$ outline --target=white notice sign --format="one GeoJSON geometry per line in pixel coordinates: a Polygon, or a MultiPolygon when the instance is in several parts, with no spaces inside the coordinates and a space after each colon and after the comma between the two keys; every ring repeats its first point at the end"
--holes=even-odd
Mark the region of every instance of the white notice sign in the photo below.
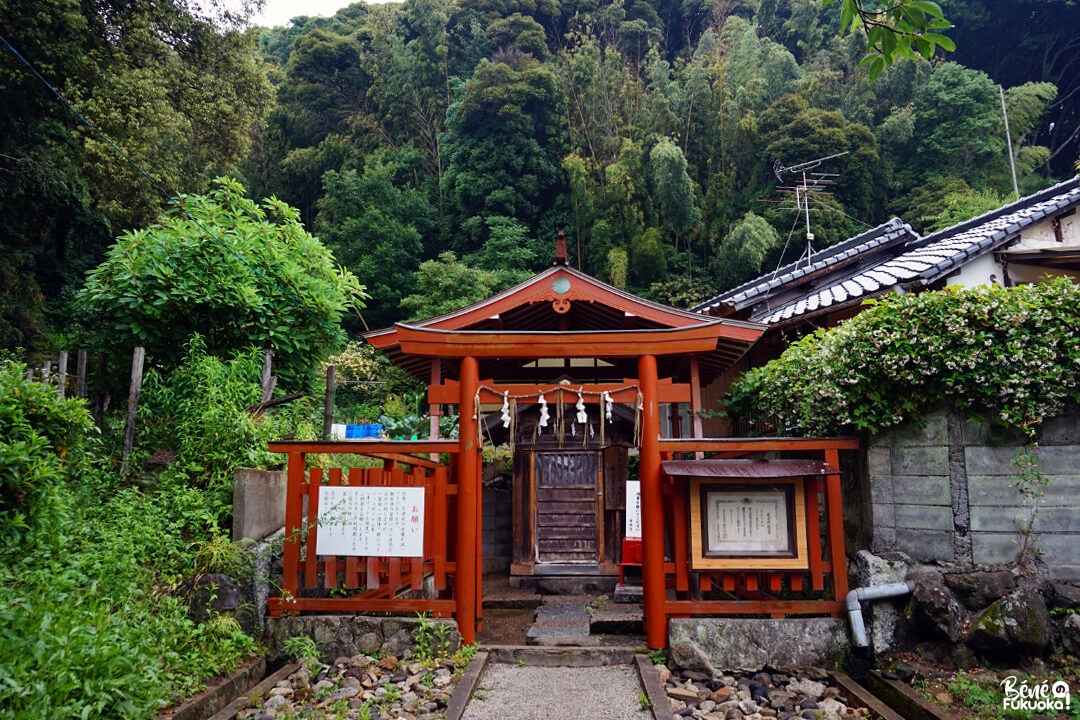
{"type": "Polygon", "coordinates": [[[316,555],[413,557],[423,557],[424,499],[424,488],[394,487],[356,487],[320,486],[319,491],[319,518],[317,532],[316,555]]]}
{"type": "Polygon", "coordinates": [[[640,481],[627,481],[626,492],[625,533],[625,537],[632,538],[642,538],[641,525],[641,504],[640,481]]]}
{"type": "Polygon", "coordinates": [[[764,552],[784,552],[790,550],[787,520],[787,495],[782,491],[763,491],[711,493],[709,498],[710,534],[708,548],[710,552],[736,552],[741,553],[764,552]]]}

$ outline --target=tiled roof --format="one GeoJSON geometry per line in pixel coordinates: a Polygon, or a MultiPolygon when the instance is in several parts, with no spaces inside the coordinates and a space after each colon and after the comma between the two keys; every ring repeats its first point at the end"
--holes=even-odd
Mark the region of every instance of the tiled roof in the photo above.
{"type": "Polygon", "coordinates": [[[771,307],[762,302],[771,294],[792,283],[798,277],[824,267],[830,258],[819,260],[820,254],[815,256],[808,268],[789,270],[792,266],[729,291],[693,309],[703,312],[723,304],[732,304],[738,309],[757,304],[749,319],[767,324],[781,323],[817,310],[847,303],[887,291],[894,286],[929,285],[972,259],[996,249],[1028,227],[1071,206],[1080,205],[1080,178],[1074,178],[1038,193],[923,238],[895,219],[884,225],[831,248],[825,253],[845,247],[851,250],[840,253],[852,268],[851,272],[798,298],[787,300],[783,305],[771,307]],[[867,258],[867,263],[859,263],[859,256],[883,243],[861,239],[875,233],[884,240],[885,236],[900,232],[900,228],[907,228],[900,240],[905,248],[901,254],[891,257],[867,258]]]}
{"type": "Polygon", "coordinates": [[[774,272],[738,286],[692,308],[693,312],[707,312],[713,308],[728,304],[740,309],[756,302],[778,288],[785,286],[795,281],[821,272],[855,258],[869,250],[903,243],[918,236],[908,225],[896,217],[888,222],[828,248],[814,255],[809,262],[799,261],[780,268],[774,272]]]}

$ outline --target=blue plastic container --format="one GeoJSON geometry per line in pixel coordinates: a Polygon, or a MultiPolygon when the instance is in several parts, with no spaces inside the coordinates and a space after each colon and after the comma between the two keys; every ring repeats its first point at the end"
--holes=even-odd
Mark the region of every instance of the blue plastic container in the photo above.
{"type": "Polygon", "coordinates": [[[382,424],[372,424],[367,427],[369,432],[368,437],[376,438],[380,438],[383,434],[384,429],[382,424]]]}
{"type": "Polygon", "coordinates": [[[364,437],[364,431],[366,426],[358,424],[346,424],[345,437],[347,439],[354,439],[364,437]]]}

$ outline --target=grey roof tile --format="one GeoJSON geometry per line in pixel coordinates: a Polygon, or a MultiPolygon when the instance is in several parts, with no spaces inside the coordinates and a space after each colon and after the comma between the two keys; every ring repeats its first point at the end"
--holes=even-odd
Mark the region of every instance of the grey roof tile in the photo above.
{"type": "Polygon", "coordinates": [[[725,302],[744,303],[751,298],[766,296],[775,289],[811,273],[857,256],[886,243],[907,244],[908,250],[893,258],[888,258],[868,267],[857,268],[848,276],[837,280],[826,287],[818,288],[777,308],[762,307],[753,319],[768,323],[775,323],[886,289],[900,283],[916,281],[927,284],[950,272],[970,259],[997,248],[1027,227],[1063,209],[1080,205],[1080,176],[1006,206],[922,238],[897,219],[824,251],[804,265],[793,264],[781,269],[770,278],[758,278],[692,309],[701,312],[725,302]]]}

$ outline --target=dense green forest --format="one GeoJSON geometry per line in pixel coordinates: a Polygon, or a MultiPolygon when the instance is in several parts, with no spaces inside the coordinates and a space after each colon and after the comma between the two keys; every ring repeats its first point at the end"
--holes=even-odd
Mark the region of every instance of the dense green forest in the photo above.
{"type": "Polygon", "coordinates": [[[288,28],[252,29],[245,15],[208,2],[123,2],[117,0],[0,0],[0,26],[11,47],[0,48],[0,81],[6,108],[0,119],[0,202],[5,220],[0,258],[0,345],[42,349],[70,340],[88,320],[75,294],[121,233],[145,227],[177,193],[205,193],[220,174],[237,178],[252,198],[275,196],[299,209],[301,220],[368,289],[367,310],[348,321],[353,332],[436,310],[509,285],[550,262],[555,232],[567,231],[574,265],[616,284],[683,307],[801,254],[804,233],[790,198],[776,191],[795,179],[774,169],[844,152],[818,169],[835,175],[836,185],[811,210],[811,228],[820,249],[898,214],[920,231],[939,228],[1001,204],[1013,194],[1002,109],[1002,85],[1022,194],[1070,174],[1080,152],[1080,6],[1071,0],[940,0],[956,51],[938,50],[932,61],[900,59],[869,83],[864,33],[839,34],[842,12],[817,0],[417,0],[381,5],[352,4],[331,18],[295,18],[288,28]],[[17,50],[72,106],[63,103],[12,51],[17,50]]]}

